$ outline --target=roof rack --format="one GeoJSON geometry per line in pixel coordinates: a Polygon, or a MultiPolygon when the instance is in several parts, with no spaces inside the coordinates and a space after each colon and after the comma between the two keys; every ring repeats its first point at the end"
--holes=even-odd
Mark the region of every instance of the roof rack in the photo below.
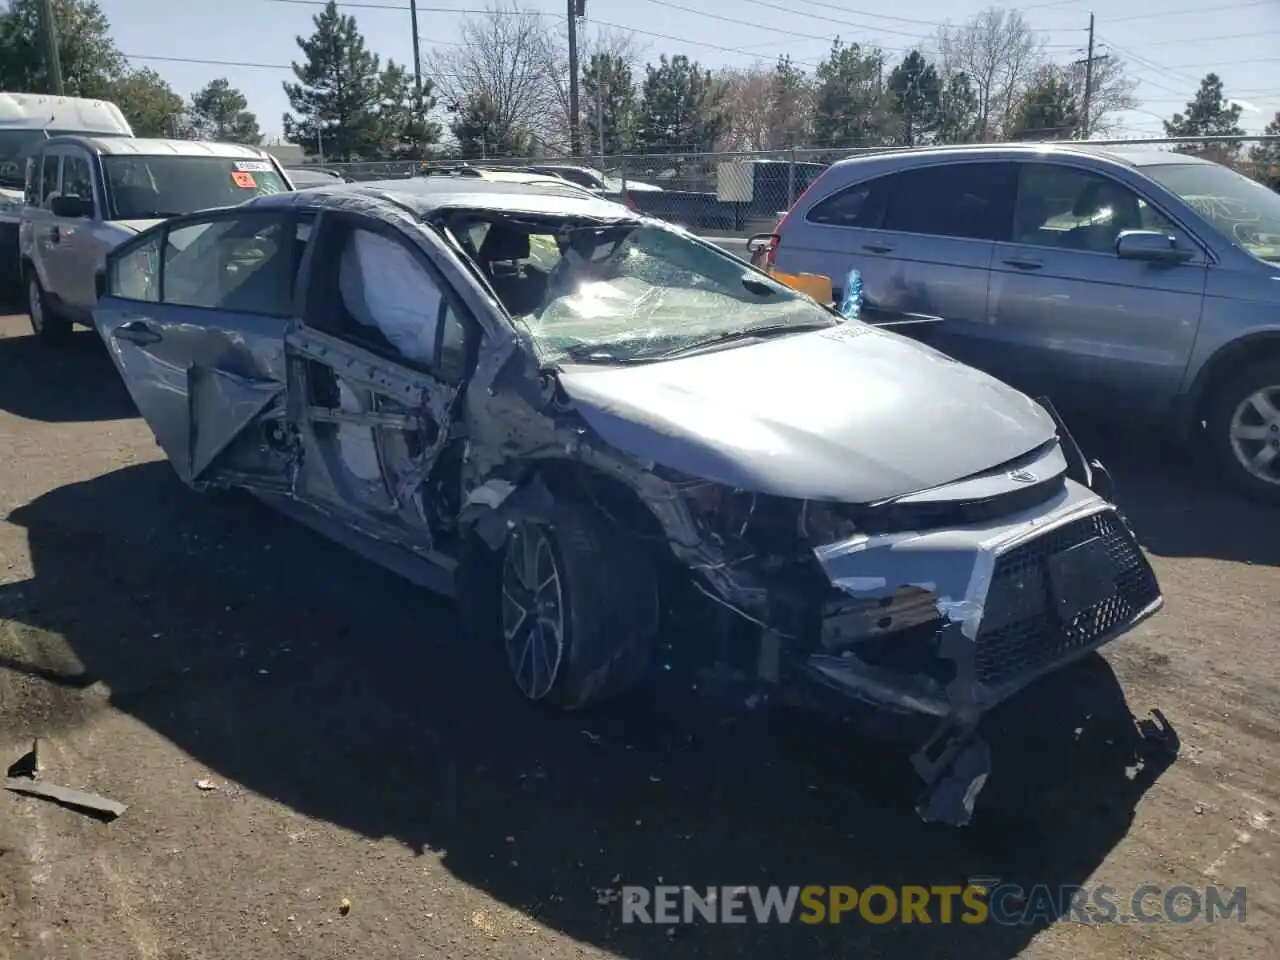
{"type": "Polygon", "coordinates": [[[421,170],[420,176],[462,176],[480,178],[484,176],[483,171],[465,164],[458,164],[453,166],[432,168],[421,170]]]}

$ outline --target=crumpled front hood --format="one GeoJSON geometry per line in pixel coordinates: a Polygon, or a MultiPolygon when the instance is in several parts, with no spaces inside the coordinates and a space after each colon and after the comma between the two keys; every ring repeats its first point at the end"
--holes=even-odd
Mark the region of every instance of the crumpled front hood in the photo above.
{"type": "Polygon", "coordinates": [[[909,339],[856,322],[675,360],[630,366],[567,365],[560,373],[561,384],[591,428],[618,450],[692,476],[759,493],[798,498],[864,503],[932,488],[1006,463],[1049,441],[1057,431],[1052,417],[1034,401],[991,377],[909,339]]]}

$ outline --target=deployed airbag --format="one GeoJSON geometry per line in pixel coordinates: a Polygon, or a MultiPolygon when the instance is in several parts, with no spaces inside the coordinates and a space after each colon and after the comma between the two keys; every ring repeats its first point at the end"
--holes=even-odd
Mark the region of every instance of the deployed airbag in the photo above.
{"type": "Polygon", "coordinates": [[[357,230],[352,233],[342,254],[339,270],[339,287],[344,302],[352,317],[362,325],[377,329],[406,358],[426,364],[433,364],[437,328],[441,305],[441,291],[427,271],[404,245],[370,231],[357,230]]]}

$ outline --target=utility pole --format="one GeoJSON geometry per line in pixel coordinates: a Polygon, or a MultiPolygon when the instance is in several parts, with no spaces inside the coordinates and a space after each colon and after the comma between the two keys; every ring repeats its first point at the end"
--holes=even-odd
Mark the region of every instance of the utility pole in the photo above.
{"type": "Polygon", "coordinates": [[[569,64],[569,117],[571,153],[575,156],[581,155],[579,117],[579,80],[577,22],[579,18],[585,18],[586,0],[567,0],[569,64]]]}
{"type": "Polygon", "coordinates": [[[421,125],[425,118],[421,114],[423,106],[423,93],[417,7],[416,0],[410,0],[409,8],[410,12],[412,36],[412,46],[414,65],[415,97],[413,111],[415,125],[421,125]]]}
{"type": "Polygon", "coordinates": [[[64,94],[64,86],[59,52],[58,31],[53,0],[41,0],[38,10],[41,37],[43,42],[46,74],[49,94],[60,96],[64,94]]]}
{"type": "Polygon", "coordinates": [[[416,0],[410,0],[409,8],[410,12],[412,35],[412,45],[414,64],[415,91],[420,105],[422,92],[421,62],[417,7],[416,0]]]}
{"type": "Polygon", "coordinates": [[[1076,64],[1084,63],[1085,69],[1085,78],[1082,99],[1082,108],[1081,131],[1083,139],[1089,139],[1091,124],[1091,106],[1093,91],[1093,63],[1109,59],[1109,55],[1095,55],[1095,17],[1091,12],[1089,21],[1087,57],[1082,61],[1076,61],[1076,64]]]}

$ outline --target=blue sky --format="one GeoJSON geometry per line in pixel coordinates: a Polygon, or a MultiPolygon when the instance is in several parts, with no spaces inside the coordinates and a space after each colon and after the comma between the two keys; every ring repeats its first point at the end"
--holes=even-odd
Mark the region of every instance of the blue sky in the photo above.
{"type": "MultiPolygon", "coordinates": [[[[812,65],[821,59],[836,32],[845,40],[878,44],[893,54],[915,45],[928,44],[942,21],[961,22],[991,4],[985,0],[921,0],[886,14],[884,4],[856,0],[587,0],[588,20],[608,24],[613,32],[631,31],[647,58],[682,52],[710,67],[773,61],[781,52],[812,65]]],[[[1139,85],[1140,108],[1123,118],[1126,135],[1161,135],[1160,120],[1183,108],[1205,72],[1215,71],[1224,79],[1227,94],[1255,107],[1240,118],[1249,132],[1258,132],[1280,109],[1280,0],[1112,0],[1108,13],[1095,12],[1097,50],[1122,56],[1139,85]]],[[[137,67],[153,67],[184,97],[218,76],[225,76],[245,93],[265,133],[277,135],[288,104],[280,87],[298,53],[294,37],[311,33],[311,17],[320,10],[324,0],[222,0],[208,4],[162,4],[154,0],[98,0],[110,20],[117,43],[137,67]],[[181,61],[230,61],[239,65],[181,61]]],[[[1033,27],[1043,32],[1050,54],[1063,61],[1084,56],[1090,0],[1039,0],[1019,6],[1033,27]]],[[[413,59],[407,0],[353,0],[339,6],[355,16],[371,50],[407,64],[413,59]]],[[[479,9],[488,0],[419,0],[419,31],[425,55],[434,43],[456,41],[462,14],[442,10],[479,9]]],[[[563,18],[566,0],[520,0],[523,7],[563,18]]]]}

